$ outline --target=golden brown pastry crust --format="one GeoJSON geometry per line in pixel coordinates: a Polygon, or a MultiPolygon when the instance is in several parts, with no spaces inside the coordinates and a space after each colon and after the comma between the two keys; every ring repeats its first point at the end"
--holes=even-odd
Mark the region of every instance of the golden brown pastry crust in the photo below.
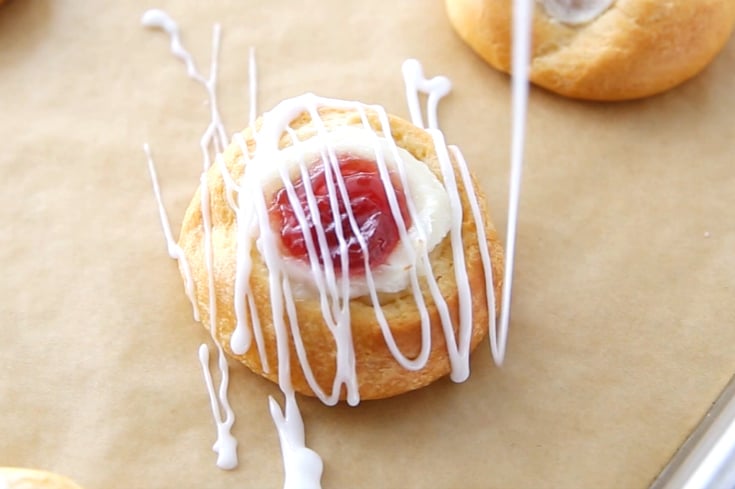
{"type": "MultiPolygon", "coordinates": [[[[587,24],[572,26],[560,23],[549,17],[542,6],[536,4],[533,26],[533,49],[530,78],[533,83],[565,96],[589,100],[612,101],[644,97],[668,90],[699,73],[725,45],[735,26],[735,2],[731,0],[617,0],[606,12],[587,24]]],[[[511,40],[510,35],[512,0],[446,0],[448,16],[458,35],[494,68],[510,73],[511,40]]]]}
{"type": "MultiPolygon", "coordinates": [[[[207,176],[211,210],[217,316],[216,338],[228,353],[262,376],[277,382],[277,361],[275,333],[272,322],[267,268],[253,246],[253,268],[250,285],[255,296],[264,336],[270,372],[264,373],[255,343],[245,355],[234,355],[230,348],[230,339],[236,324],[233,301],[236,266],[236,219],[226,200],[225,187],[220,170],[212,166],[207,176]]],[[[399,365],[386,346],[368,298],[351,300],[351,322],[360,394],[363,399],[385,398],[424,386],[449,373],[450,368],[444,338],[436,309],[428,292],[424,290],[432,325],[431,352],[427,367],[412,373],[399,365]]],[[[335,344],[326,326],[317,300],[299,300],[297,304],[301,333],[312,369],[320,386],[329,393],[335,373],[335,344]]],[[[186,211],[179,242],[187,258],[195,284],[197,301],[204,326],[209,328],[207,271],[203,251],[203,236],[200,194],[198,191],[186,211]]],[[[488,307],[486,301],[484,275],[476,237],[476,229],[465,191],[460,188],[464,217],[462,232],[466,248],[465,253],[471,285],[474,323],[471,344],[473,349],[488,332],[488,307]]],[[[420,320],[411,292],[381,295],[384,312],[399,347],[405,355],[416,356],[420,348],[420,320]]],[[[428,165],[441,181],[441,176],[432,140],[428,133],[399,118],[389,116],[391,130],[397,144],[428,165]]],[[[458,312],[458,296],[453,278],[450,240],[447,236],[429,255],[441,290],[455,318],[458,312]]],[[[503,256],[496,232],[488,216],[484,196],[475,183],[486,227],[494,274],[496,304],[500,302],[503,256]]],[[[362,126],[358,112],[320,108],[320,114],[327,128],[347,125],[362,126]]],[[[243,171],[242,153],[239,145],[233,144],[224,152],[224,160],[229,171],[237,181],[241,178],[243,171]]],[[[313,396],[305,378],[291,343],[291,371],[294,390],[313,396]]],[[[316,132],[308,115],[303,114],[291,123],[302,141],[316,132]]],[[[248,127],[242,134],[252,156],[255,148],[252,129],[248,127]]],[[[367,112],[372,128],[380,133],[377,115],[367,112]]],[[[279,143],[282,148],[290,145],[290,139],[285,134],[279,143]]],[[[260,118],[255,127],[260,127],[260,118]]]]}
{"type": "Polygon", "coordinates": [[[67,478],[53,473],[40,470],[6,467],[0,467],[0,487],[10,489],[81,489],[79,486],[67,478]]]}

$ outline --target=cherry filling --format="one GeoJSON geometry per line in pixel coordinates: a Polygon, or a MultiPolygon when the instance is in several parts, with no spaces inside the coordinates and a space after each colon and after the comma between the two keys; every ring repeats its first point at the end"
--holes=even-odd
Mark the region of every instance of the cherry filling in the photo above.
{"type": "MultiPolygon", "coordinates": [[[[375,267],[385,262],[399,241],[399,233],[376,162],[346,155],[338,157],[339,165],[348,197],[347,205],[351,208],[357,227],[367,246],[369,266],[375,267]]],[[[283,246],[289,255],[308,262],[305,232],[309,232],[317,251],[319,263],[323,264],[323,255],[319,251],[319,243],[315,220],[309,209],[304,181],[300,178],[293,183],[298,202],[306,217],[307,229],[302,229],[284,187],[276,192],[269,208],[270,221],[279,229],[283,246]]],[[[335,270],[340,271],[342,266],[334,216],[331,206],[326,174],[323,163],[317,163],[311,168],[309,177],[319,214],[318,218],[324,230],[327,245],[335,270]]],[[[339,220],[347,248],[350,273],[362,274],[365,270],[364,256],[357,237],[353,232],[345,203],[341,196],[333,171],[331,175],[338,205],[339,220]]],[[[403,189],[391,171],[391,178],[397,199],[399,209],[407,228],[411,225],[403,189]]]]}

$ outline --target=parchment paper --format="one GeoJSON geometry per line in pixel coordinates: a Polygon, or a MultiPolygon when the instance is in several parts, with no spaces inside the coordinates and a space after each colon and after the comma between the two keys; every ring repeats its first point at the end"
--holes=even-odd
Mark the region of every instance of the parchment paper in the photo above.
{"type": "MultiPolygon", "coordinates": [[[[428,75],[445,74],[454,81],[454,92],[440,106],[440,120],[449,141],[460,146],[486,190],[502,235],[506,226],[509,130],[509,79],[486,66],[454,36],[439,0],[348,2],[337,1],[103,2],[13,0],[0,9],[0,204],[1,234],[0,464],[41,468],[66,474],[88,489],[119,487],[172,488],[278,488],[283,480],[277,435],[267,410],[267,395],[280,396],[277,387],[233,364],[230,397],[237,415],[240,467],[229,473],[215,468],[215,433],[196,352],[208,333],[193,321],[175,263],[167,258],[141,145],[150,142],[175,232],[196,185],[201,163],[198,140],[209,118],[203,89],[186,77],[183,65],[170,55],[166,35],[141,28],[139,20],[146,7],[164,7],[180,24],[186,45],[206,72],[214,22],[223,23],[220,100],[230,133],[247,124],[247,51],[257,48],[260,109],[306,91],[382,104],[391,112],[407,117],[400,67],[406,57],[421,59],[428,75]]],[[[470,381],[457,385],[448,380],[395,399],[331,408],[300,397],[309,443],[325,460],[323,487],[606,488],[646,488],[735,372],[735,231],[733,150],[735,146],[735,40],[702,75],[669,93],[643,101],[609,105],[580,103],[532,89],[509,354],[502,370],[494,367],[485,343],[474,354],[470,381]]]]}

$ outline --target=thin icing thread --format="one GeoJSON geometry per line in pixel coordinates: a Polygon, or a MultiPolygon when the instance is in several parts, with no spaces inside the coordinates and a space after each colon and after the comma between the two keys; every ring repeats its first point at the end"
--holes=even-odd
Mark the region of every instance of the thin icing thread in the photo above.
{"type": "MultiPolygon", "coordinates": [[[[326,247],[325,232],[319,220],[315,220],[316,242],[305,232],[307,258],[315,275],[322,313],[337,345],[336,373],[330,393],[323,391],[314,378],[300,334],[291,280],[283,270],[284,262],[278,251],[275,234],[267,223],[267,205],[258,179],[233,180],[220,154],[228,144],[217,104],[216,91],[220,27],[214,25],[209,79],[202,76],[180,39],[178,25],[164,12],[153,8],[143,15],[143,25],[161,28],[171,37],[171,52],[185,63],[188,75],[206,88],[209,96],[211,122],[199,140],[204,162],[200,182],[205,258],[208,275],[210,331],[218,351],[221,376],[219,390],[216,394],[209,367],[209,348],[202,344],[198,353],[219,435],[214,445],[220,468],[236,467],[236,441],[229,431],[235,418],[227,400],[228,372],[224,351],[216,340],[216,296],[214,288],[211,216],[206,174],[211,164],[210,149],[216,153],[215,161],[226,185],[226,197],[237,218],[237,268],[234,299],[237,322],[230,346],[236,355],[249,351],[254,337],[264,371],[269,371],[260,321],[249,282],[254,228],[259,232],[257,247],[267,266],[278,359],[278,382],[285,397],[285,411],[269,397],[270,412],[279,435],[284,462],[285,488],[319,488],[323,464],[317,453],[306,447],[303,424],[291,382],[288,332],[293,336],[297,357],[310,387],[325,404],[336,404],[344,387],[349,405],[360,402],[349,318],[349,267],[346,243],[339,214],[338,196],[349,201],[336,151],[325,144],[322,155],[342,265],[339,278],[326,247]],[[317,252],[323,254],[323,265],[316,258],[317,252]]],[[[482,216],[467,165],[458,148],[446,144],[438,126],[438,102],[451,91],[451,84],[446,77],[425,78],[419,61],[407,60],[402,67],[409,110],[415,126],[425,128],[418,93],[426,94],[427,129],[433,140],[453,215],[450,231],[456,282],[460,295],[459,333],[455,335],[450,313],[432,270],[420,220],[412,219],[418,225],[419,247],[408,246],[407,233],[382,149],[374,142],[376,162],[403,245],[414,263],[409,274],[410,285],[421,314],[422,350],[413,360],[399,352],[378,300],[364,240],[351,209],[346,205],[348,224],[363,252],[370,295],[386,344],[397,361],[408,370],[417,370],[426,365],[430,348],[430,323],[419,280],[424,278],[438,310],[452,368],[451,379],[459,383],[469,376],[469,350],[472,327],[472,303],[461,232],[462,214],[456,171],[465,189],[476,228],[485,279],[486,296],[489,308],[491,349],[496,363],[502,364],[506,344],[523,145],[528,88],[527,76],[530,47],[530,0],[516,3],[514,48],[513,119],[511,189],[505,283],[500,328],[496,327],[492,264],[482,216]]],[[[255,135],[256,151],[252,157],[240,133],[232,139],[242,150],[245,167],[277,159],[278,141],[286,131],[296,146],[300,142],[288,124],[303,111],[310,113],[320,139],[328,132],[319,115],[319,107],[326,106],[358,111],[364,127],[376,137],[366,114],[374,110],[387,137],[404,191],[408,192],[407,178],[384,108],[319,97],[309,94],[284,101],[264,116],[261,128],[255,135]]],[[[190,271],[182,250],[172,238],[149,148],[144,145],[170,257],[181,261],[187,295],[192,302],[195,318],[199,317],[190,271]]],[[[255,54],[249,50],[250,124],[255,122],[257,86],[255,54]]],[[[300,225],[307,224],[289,176],[280,168],[280,176],[300,225]]],[[[310,214],[319,214],[305,161],[300,166],[310,214]]],[[[415,217],[417,211],[410,195],[406,195],[409,216],[415,217]]]]}
{"type": "MultiPolygon", "coordinates": [[[[220,386],[217,397],[211,384],[212,378],[208,360],[208,347],[204,344],[200,346],[199,356],[211,402],[213,415],[217,430],[217,438],[213,448],[218,453],[217,466],[223,469],[234,469],[237,465],[237,442],[230,432],[234,421],[234,413],[229,403],[227,392],[229,381],[229,371],[224,352],[215,337],[217,311],[213,272],[214,257],[212,248],[210,206],[207,182],[207,171],[211,165],[210,147],[217,153],[223,151],[227,143],[225,129],[219,112],[216,95],[216,89],[221,28],[218,23],[213,27],[210,75],[207,79],[199,72],[192,56],[184,47],[181,41],[178,25],[166,12],[158,9],[152,9],[145,12],[141,20],[144,26],[162,29],[171,39],[170,47],[173,54],[184,62],[189,77],[203,85],[208,94],[210,109],[210,122],[200,139],[200,146],[203,162],[203,168],[200,180],[200,191],[205,253],[205,261],[208,274],[209,318],[210,327],[209,331],[218,352],[218,365],[220,372],[220,386]],[[220,415],[223,410],[225,414],[225,419],[220,415]]],[[[167,219],[162,220],[167,241],[172,240],[167,219]]],[[[149,161],[149,168],[152,168],[152,160],[146,144],[145,148],[149,161]]],[[[159,198],[159,208],[163,207],[159,198]]],[[[184,268],[188,270],[188,263],[184,268]]],[[[192,302],[196,306],[195,298],[192,302]]]]}

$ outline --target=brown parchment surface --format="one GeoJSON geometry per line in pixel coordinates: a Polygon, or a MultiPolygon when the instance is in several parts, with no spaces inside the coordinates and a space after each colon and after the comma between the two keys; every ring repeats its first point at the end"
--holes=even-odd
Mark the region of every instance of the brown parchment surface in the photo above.
{"type": "MultiPolygon", "coordinates": [[[[229,132],[242,128],[248,120],[247,51],[257,49],[260,108],[267,109],[282,99],[309,91],[381,104],[397,115],[407,116],[400,67],[406,57],[421,59],[428,75],[445,74],[453,80],[454,92],[440,105],[440,120],[449,141],[459,145],[484,186],[503,237],[506,225],[509,135],[509,80],[483,64],[453,34],[440,1],[343,1],[93,2],[13,0],[0,9],[0,332],[0,464],[56,470],[88,488],[276,488],[282,486],[282,467],[276,431],[267,410],[267,395],[280,396],[277,387],[234,364],[229,395],[237,415],[240,467],[230,473],[217,469],[211,446],[216,437],[196,352],[208,333],[193,320],[175,263],[167,257],[141,144],[150,142],[175,233],[198,180],[201,163],[198,140],[209,119],[205,93],[170,54],[166,35],[140,27],[139,18],[147,7],[163,7],[180,23],[185,44],[206,72],[214,22],[223,24],[219,99],[229,132]]],[[[486,343],[473,355],[471,380],[458,386],[445,379],[428,388],[390,400],[330,408],[300,397],[308,443],[325,459],[324,488],[646,488],[735,372],[735,39],[731,41],[708,69],[695,79],[664,95],[641,101],[609,105],[574,102],[533,88],[530,99],[527,159],[524,177],[511,334],[506,366],[494,368],[486,343]]]]}

